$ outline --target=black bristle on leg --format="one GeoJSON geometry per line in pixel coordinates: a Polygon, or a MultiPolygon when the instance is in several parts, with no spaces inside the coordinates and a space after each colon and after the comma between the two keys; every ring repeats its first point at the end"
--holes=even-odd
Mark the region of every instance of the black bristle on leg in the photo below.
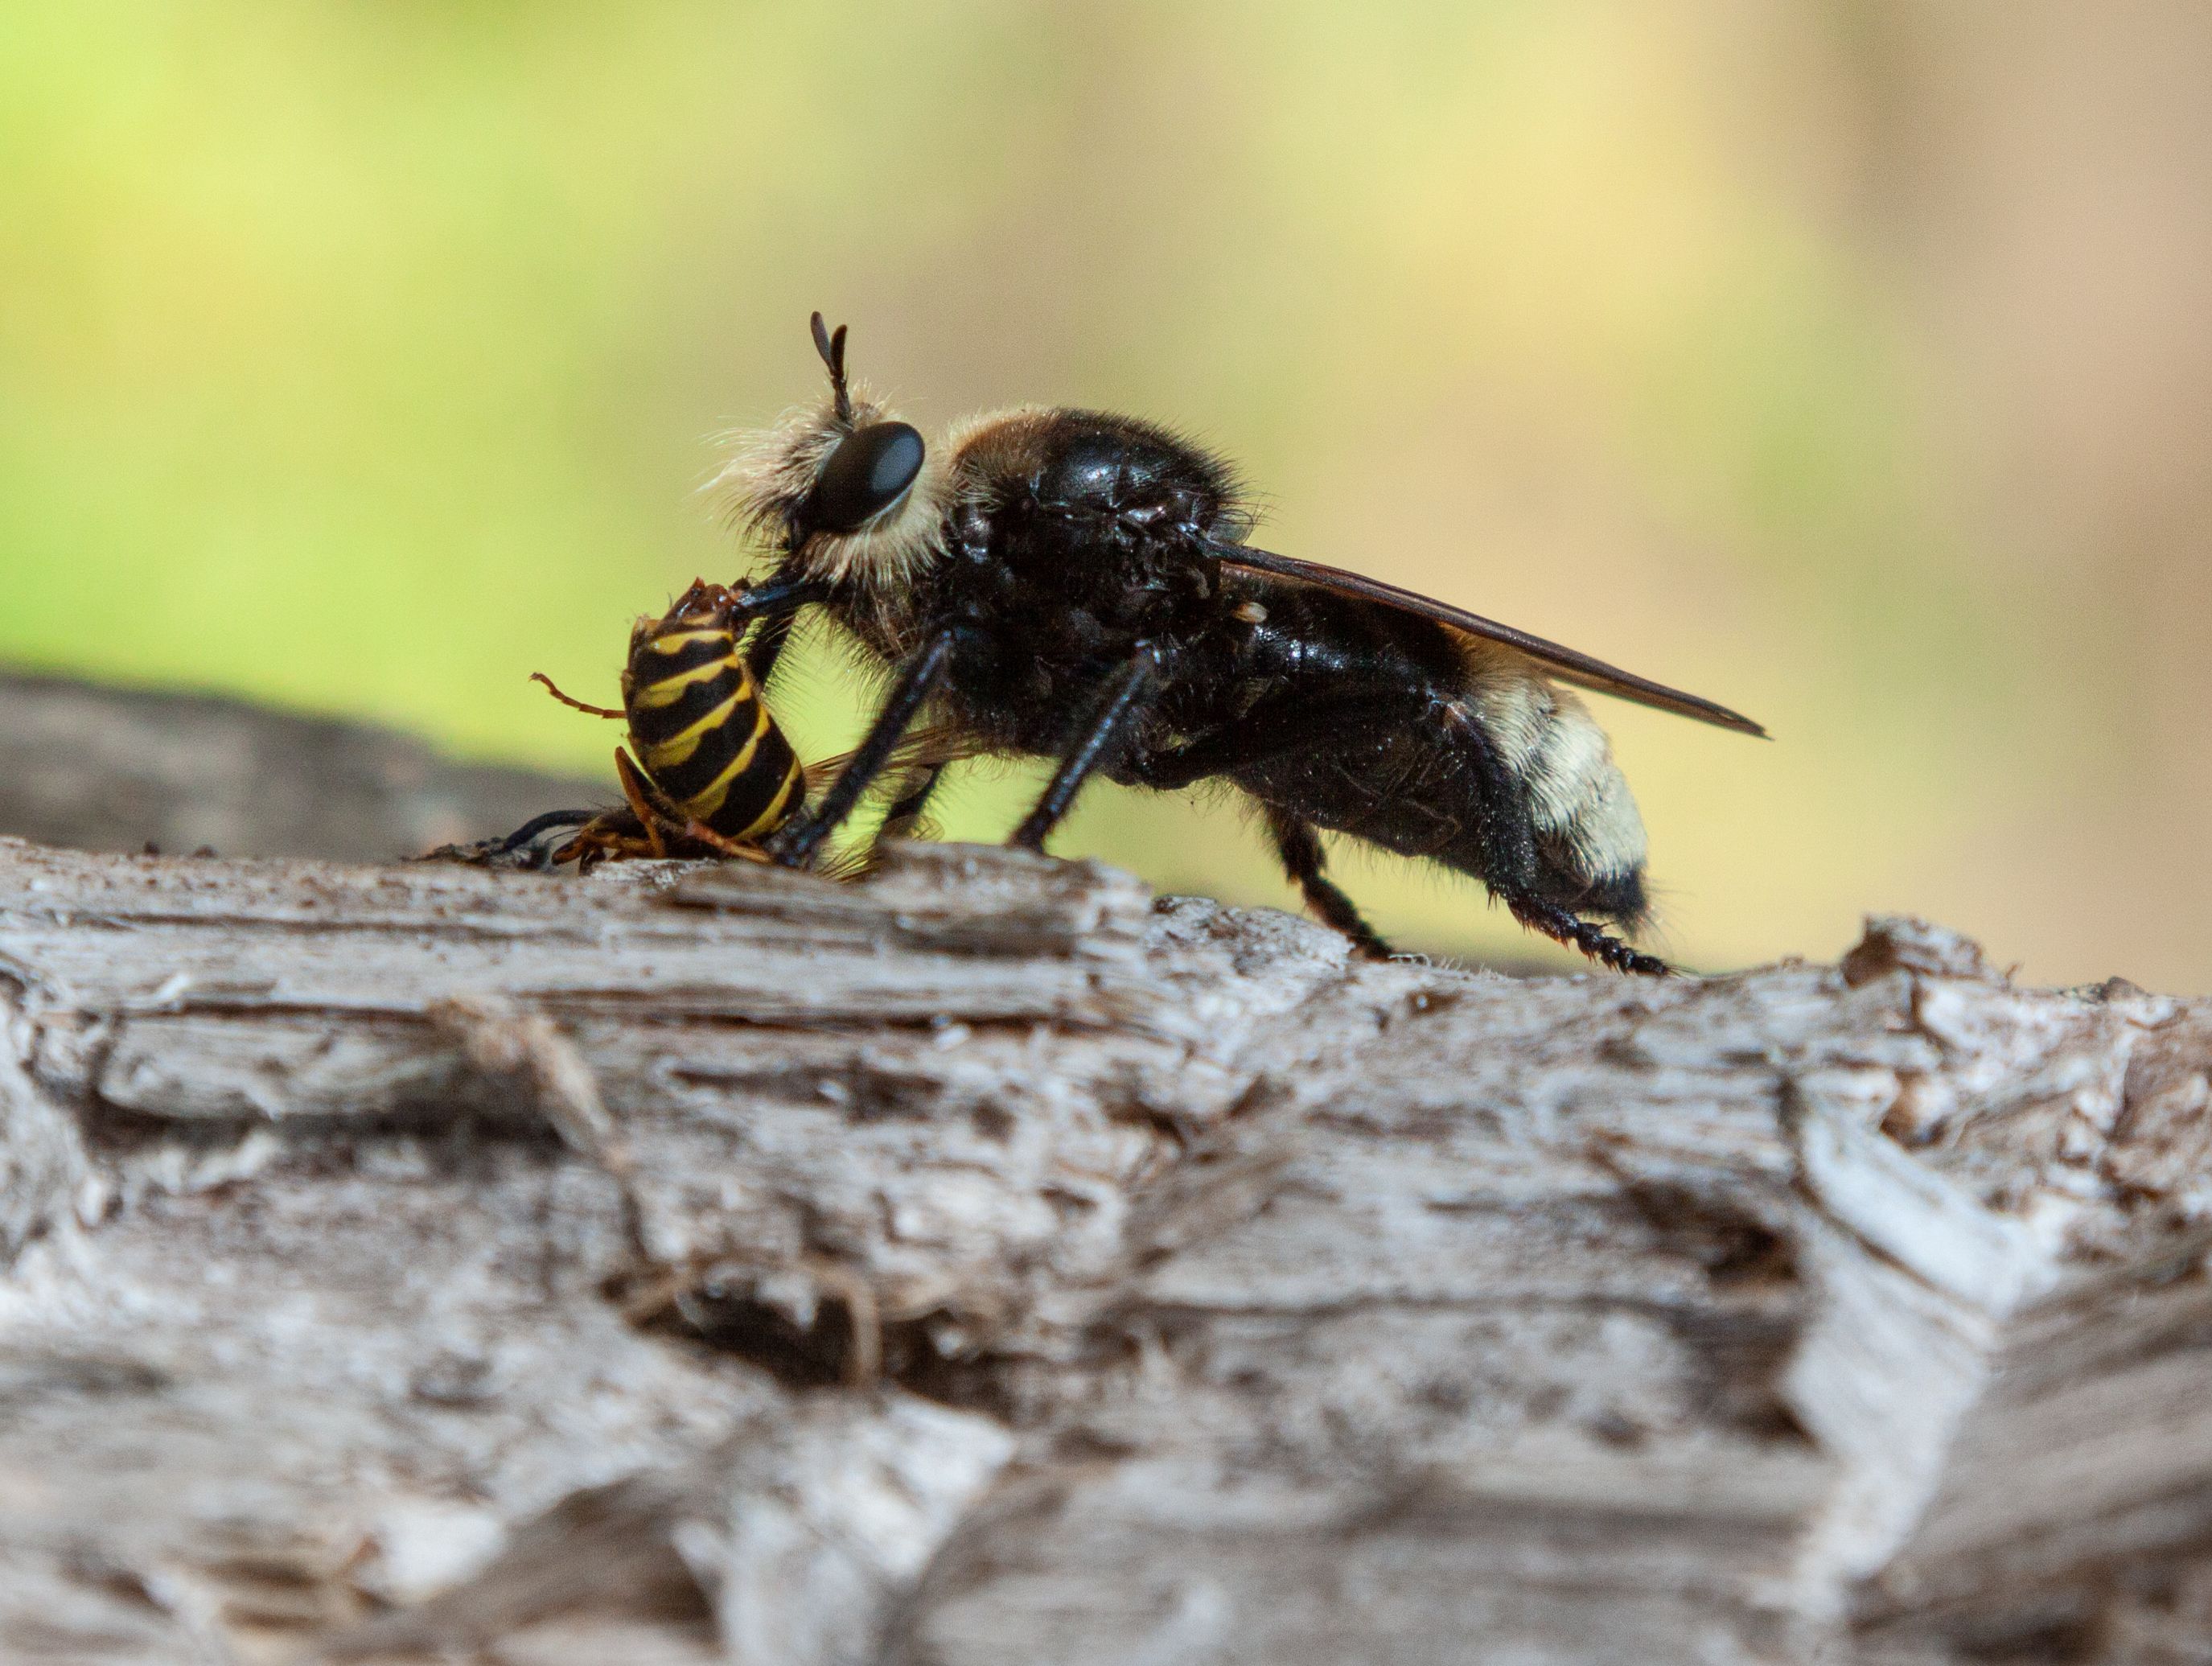
{"type": "Polygon", "coordinates": [[[1516,918],[1526,927],[1573,949],[1619,973],[1650,976],[1672,976],[1673,969],[1662,959],[1639,951],[1601,928],[1553,903],[1535,897],[1504,898],[1516,918]]]}
{"type": "Polygon", "coordinates": [[[1388,960],[1395,953],[1390,945],[1366,922],[1347,895],[1323,874],[1323,851],[1312,824],[1270,806],[1267,812],[1267,823],[1279,856],[1289,878],[1298,886],[1308,906],[1324,922],[1349,938],[1358,952],[1370,959],[1388,960]]]}

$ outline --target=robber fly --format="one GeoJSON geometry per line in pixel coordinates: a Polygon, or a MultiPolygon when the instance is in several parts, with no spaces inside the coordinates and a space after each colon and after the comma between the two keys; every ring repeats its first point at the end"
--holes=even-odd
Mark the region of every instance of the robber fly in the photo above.
{"type": "Polygon", "coordinates": [[[1167,790],[1218,777],[1256,801],[1282,865],[1316,914],[1378,958],[1390,950],[1325,873],[1318,830],[1328,829],[1479,878],[1522,924],[1620,971],[1659,975],[1668,968],[1597,922],[1633,932],[1648,921],[1645,830],[1606,736],[1573,689],[1594,690],[1755,736],[1765,731],[1739,714],[1453,606],[1373,579],[1252,547],[1250,517],[1229,466],[1179,435],[1141,419],[1077,410],[1024,406],[958,423],[936,448],[847,374],[844,328],[830,334],[816,313],[812,336],[830,376],[829,397],[744,440],[721,478],[744,521],[781,553],[774,574],[736,599],[741,611],[763,619],[751,665],[757,677],[772,669],[796,609],[817,605],[891,675],[872,727],[836,783],[767,842],[775,860],[801,866],[855,806],[927,707],[967,753],[1044,756],[1057,767],[1011,842],[1038,849],[1090,775],[1167,790]]]}

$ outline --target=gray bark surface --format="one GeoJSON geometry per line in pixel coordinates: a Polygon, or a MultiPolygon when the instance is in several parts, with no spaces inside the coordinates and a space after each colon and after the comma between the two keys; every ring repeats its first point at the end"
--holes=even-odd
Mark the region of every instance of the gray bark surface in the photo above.
{"type": "Polygon", "coordinates": [[[852,887],[755,866],[613,866],[585,880],[456,869],[86,855],[4,841],[0,873],[0,1657],[10,1661],[1196,1666],[1200,1663],[2202,1661],[2212,1658],[2212,1001],[2015,987],[1962,939],[1910,920],[1878,920],[1841,967],[1790,964],[1711,979],[1530,978],[1348,960],[1333,933],[1282,915],[1160,898],[1112,869],[958,846],[896,846],[879,876],[852,887]]]}
{"type": "Polygon", "coordinates": [[[371,725],[278,710],[219,695],[131,689],[22,672],[0,672],[0,833],[87,849],[137,852],[149,843],[177,855],[209,847],[226,855],[299,855],[343,860],[382,860],[416,854],[434,846],[502,834],[542,810],[612,802],[613,784],[450,760],[416,738],[371,725]]]}

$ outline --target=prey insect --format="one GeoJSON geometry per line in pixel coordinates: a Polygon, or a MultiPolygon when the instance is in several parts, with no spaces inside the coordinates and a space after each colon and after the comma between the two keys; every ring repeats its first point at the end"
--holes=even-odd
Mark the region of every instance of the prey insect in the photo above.
{"type": "MultiPolygon", "coordinates": [[[[610,811],[557,810],[534,818],[506,837],[433,851],[434,856],[485,866],[553,866],[574,862],[584,872],[606,860],[654,858],[769,860],[763,844],[843,769],[845,758],[804,766],[771,714],[742,640],[745,620],[728,588],[697,580],[663,615],[636,619],[621,682],[622,708],[602,707],[571,697],[541,672],[532,676],[566,706],[599,718],[627,721],[630,748],[617,747],[614,763],[625,802],[610,811]]],[[[937,773],[957,751],[945,735],[927,732],[908,739],[879,780],[894,793],[878,838],[922,833],[921,808],[937,773]]],[[[869,866],[866,854],[840,857],[825,866],[832,878],[855,878],[869,866]]]]}
{"type": "Polygon", "coordinates": [[[902,736],[929,711],[966,752],[1051,758],[1051,780],[1010,842],[1038,849],[1091,775],[1163,790],[1224,780],[1256,804],[1278,857],[1312,909],[1372,956],[1390,952],[1323,868],[1322,829],[1479,878],[1521,923],[1620,971],[1656,975],[1669,969],[1623,939],[1649,921],[1645,829],[1605,734],[1574,690],[1592,690],[1755,736],[1765,731],[1740,714],[1454,606],[1359,575],[1252,547],[1250,515],[1228,465],[1171,431],[1136,418],[1078,410],[1023,407],[969,419],[935,448],[848,375],[844,328],[830,334],[816,314],[812,334],[830,379],[829,398],[745,440],[722,477],[744,520],[780,552],[775,571],[736,599],[761,624],[752,669],[765,680],[796,609],[818,606],[890,678],[876,721],[836,784],[768,839],[775,860],[803,866],[897,755],[902,736]]]}
{"type": "Polygon", "coordinates": [[[623,707],[609,708],[574,699],[541,672],[532,675],[565,705],[601,718],[627,721],[631,748],[617,747],[614,760],[625,804],[613,811],[553,811],[477,850],[486,860],[532,848],[558,830],[564,834],[544,854],[550,866],[574,861],[584,872],[608,858],[715,857],[767,860],[762,842],[799,812],[806,798],[806,773],[769,710],[757,680],[740,648],[741,621],[726,587],[696,581],[664,615],[635,622],[621,684],[623,707]]]}

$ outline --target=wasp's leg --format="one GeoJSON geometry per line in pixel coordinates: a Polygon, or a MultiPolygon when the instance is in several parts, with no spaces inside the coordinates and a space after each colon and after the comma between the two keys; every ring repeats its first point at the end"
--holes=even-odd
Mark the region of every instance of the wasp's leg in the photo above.
{"type": "Polygon", "coordinates": [[[1146,645],[1099,690],[1075,731],[1076,737],[1036,804],[1007,841],[1010,845],[1041,852],[1046,837],[1067,811],[1088,776],[1105,761],[1139,712],[1158,677],[1158,660],[1152,649],[1146,645]]]}
{"type": "Polygon", "coordinates": [[[769,860],[765,852],[757,846],[741,843],[693,818],[687,818],[672,829],[680,839],[703,846],[723,857],[765,863],[769,860]]]}
{"type": "Polygon", "coordinates": [[[655,795],[648,781],[624,749],[617,747],[615,757],[617,775],[629,806],[643,828],[653,857],[664,858],[668,854],[661,830],[670,819],[654,803],[655,795]]]}
{"type": "Polygon", "coordinates": [[[1351,939],[1358,952],[1371,959],[1389,959],[1394,952],[1389,943],[1366,922],[1347,895],[1323,874],[1323,852],[1315,826],[1304,819],[1271,806],[1266,807],[1266,820],[1278,854],[1290,879],[1297,885],[1310,909],[1322,921],[1351,939]]]}
{"type": "Polygon", "coordinates": [[[765,845],[771,859],[786,866],[804,866],[825,837],[848,816],[866,790],[890,763],[899,742],[942,678],[948,666],[954,639],[949,631],[939,634],[908,660],[866,737],[817,807],[788,824],[765,845]]]}
{"type": "Polygon", "coordinates": [[[667,836],[705,847],[725,857],[764,861],[768,859],[759,848],[743,844],[719,832],[683,811],[629,759],[626,752],[617,751],[617,768],[632,815],[641,823],[650,854],[659,857],[671,854],[667,848],[667,836]]]}
{"type": "Polygon", "coordinates": [[[627,716],[623,709],[597,706],[569,696],[545,673],[532,672],[530,679],[540,684],[560,702],[580,712],[603,719],[623,720],[627,716]]]}
{"type": "Polygon", "coordinates": [[[626,854],[623,836],[613,828],[611,812],[579,829],[572,837],[551,852],[549,860],[553,866],[574,862],[580,873],[586,873],[611,855],[618,856],[626,854]]]}

